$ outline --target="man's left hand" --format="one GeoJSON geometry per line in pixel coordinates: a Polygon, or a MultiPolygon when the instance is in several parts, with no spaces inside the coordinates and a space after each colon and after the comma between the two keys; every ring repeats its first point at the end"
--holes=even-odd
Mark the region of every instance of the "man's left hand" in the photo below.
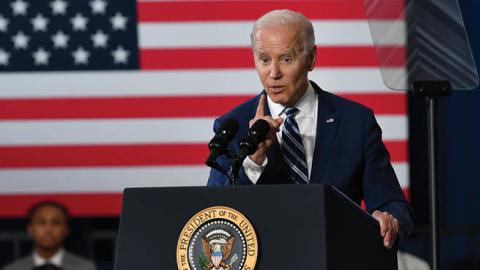
{"type": "Polygon", "coordinates": [[[399,230],[399,223],[397,219],[392,215],[387,212],[384,212],[377,210],[373,212],[372,216],[377,219],[380,225],[380,233],[384,240],[384,246],[388,248],[389,249],[393,246],[397,237],[399,230]]]}

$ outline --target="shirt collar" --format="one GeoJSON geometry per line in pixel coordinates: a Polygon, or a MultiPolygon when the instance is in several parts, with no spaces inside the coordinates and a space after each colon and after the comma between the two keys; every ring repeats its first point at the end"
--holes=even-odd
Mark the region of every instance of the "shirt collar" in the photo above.
{"type": "Polygon", "coordinates": [[[48,263],[54,264],[56,266],[61,267],[62,265],[63,259],[65,252],[63,249],[60,249],[57,253],[48,260],[47,260],[39,255],[38,253],[34,251],[33,254],[34,265],[37,266],[41,266],[48,263]]]}
{"type": "MultiPolygon", "coordinates": [[[[315,91],[313,87],[309,81],[307,90],[302,98],[296,103],[294,107],[295,107],[300,111],[299,113],[307,116],[315,114],[315,106],[316,102],[315,95],[315,91]]],[[[276,117],[282,115],[283,111],[284,113],[285,106],[278,103],[273,102],[273,101],[267,94],[267,102],[272,116],[276,117]]]]}

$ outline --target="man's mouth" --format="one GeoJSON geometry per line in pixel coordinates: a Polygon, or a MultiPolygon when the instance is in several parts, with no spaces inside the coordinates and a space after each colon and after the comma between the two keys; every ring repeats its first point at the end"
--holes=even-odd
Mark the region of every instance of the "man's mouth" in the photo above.
{"type": "Polygon", "coordinates": [[[274,93],[279,93],[283,91],[285,87],[283,86],[278,85],[274,86],[270,86],[269,89],[274,93]]]}

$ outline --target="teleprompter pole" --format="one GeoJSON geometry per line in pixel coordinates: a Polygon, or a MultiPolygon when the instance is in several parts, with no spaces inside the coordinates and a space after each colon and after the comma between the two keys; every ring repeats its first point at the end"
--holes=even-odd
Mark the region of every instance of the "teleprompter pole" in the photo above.
{"type": "Polygon", "coordinates": [[[438,97],[451,95],[452,89],[451,84],[447,81],[414,81],[412,84],[413,90],[416,95],[425,96],[427,105],[428,159],[429,192],[430,219],[431,231],[431,250],[432,254],[431,265],[432,270],[439,270],[439,256],[440,252],[438,206],[439,206],[438,197],[438,190],[437,177],[438,173],[437,166],[438,161],[437,144],[437,105],[438,97]]]}

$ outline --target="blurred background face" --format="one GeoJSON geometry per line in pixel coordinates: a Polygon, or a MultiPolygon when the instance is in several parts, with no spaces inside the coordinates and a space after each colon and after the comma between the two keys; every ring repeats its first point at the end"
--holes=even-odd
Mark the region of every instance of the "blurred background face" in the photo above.
{"type": "Polygon", "coordinates": [[[45,250],[54,250],[60,248],[69,233],[69,229],[66,218],[61,210],[52,206],[43,206],[36,211],[32,218],[31,224],[28,227],[28,231],[34,241],[35,248],[39,248],[45,250]]]}
{"type": "Polygon", "coordinates": [[[308,86],[308,80],[307,75],[309,71],[313,70],[315,60],[315,48],[312,53],[304,53],[303,46],[298,27],[292,25],[274,28],[267,28],[258,30],[255,34],[254,39],[254,53],[255,65],[261,81],[267,94],[275,103],[279,103],[285,106],[293,106],[304,94],[308,86]]]}

